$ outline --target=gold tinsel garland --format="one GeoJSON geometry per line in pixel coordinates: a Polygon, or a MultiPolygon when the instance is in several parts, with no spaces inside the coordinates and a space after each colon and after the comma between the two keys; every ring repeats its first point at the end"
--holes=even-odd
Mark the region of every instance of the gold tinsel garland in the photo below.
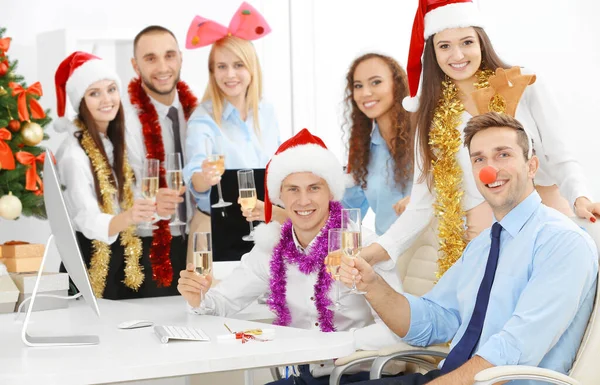
{"type": "MultiPolygon", "coordinates": [[[[97,178],[101,195],[101,209],[103,213],[114,215],[114,197],[118,191],[111,181],[112,169],[95,144],[89,132],[80,120],[75,120],[74,124],[82,131],[81,145],[89,158],[97,178]]],[[[144,278],[143,269],[140,263],[142,252],[142,242],[135,234],[135,226],[131,225],[121,233],[121,244],[124,248],[125,260],[125,278],[123,282],[127,287],[137,291],[143,282],[144,278]]],[[[102,298],[106,283],[111,255],[110,245],[97,240],[92,240],[93,254],[90,265],[89,274],[92,288],[97,298],[102,298]]],[[[121,209],[125,211],[131,208],[134,200],[131,183],[134,179],[133,171],[129,165],[125,153],[124,160],[124,196],[121,203],[121,209]]]]}
{"type": "MultiPolygon", "coordinates": [[[[432,164],[433,184],[436,194],[436,201],[434,205],[434,212],[438,219],[439,256],[437,277],[439,278],[459,259],[466,245],[465,236],[465,213],[462,206],[462,198],[464,193],[462,185],[463,179],[463,173],[458,161],[457,155],[463,143],[461,133],[458,128],[462,122],[461,117],[465,109],[458,95],[457,86],[447,77],[442,84],[442,93],[435,110],[429,137],[429,144],[432,149],[434,157],[432,164]]],[[[477,83],[473,84],[478,89],[489,87],[488,79],[494,72],[490,70],[477,71],[477,83]]]]}

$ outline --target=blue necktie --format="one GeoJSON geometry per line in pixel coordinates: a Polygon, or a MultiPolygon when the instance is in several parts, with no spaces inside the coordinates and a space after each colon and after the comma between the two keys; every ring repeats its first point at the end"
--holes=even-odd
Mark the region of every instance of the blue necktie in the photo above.
{"type": "Polygon", "coordinates": [[[468,361],[473,353],[479,341],[481,334],[489,302],[490,294],[494,279],[498,261],[500,246],[500,234],[502,230],[502,226],[497,222],[492,225],[492,237],[491,246],[484,275],[477,294],[476,301],[472,316],[465,332],[458,344],[452,349],[445,361],[441,369],[442,373],[448,373],[456,369],[468,361]]]}

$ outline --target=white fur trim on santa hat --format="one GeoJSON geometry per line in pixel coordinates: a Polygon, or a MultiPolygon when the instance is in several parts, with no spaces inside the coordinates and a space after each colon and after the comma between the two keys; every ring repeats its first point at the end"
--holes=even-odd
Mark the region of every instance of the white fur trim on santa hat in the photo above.
{"type": "Polygon", "coordinates": [[[254,233],[255,245],[262,251],[267,253],[271,253],[280,240],[281,234],[281,225],[276,221],[272,221],[267,224],[265,223],[260,225],[255,228],[254,233]]]}
{"type": "Polygon", "coordinates": [[[334,200],[338,201],[342,199],[345,188],[345,181],[343,169],[339,161],[333,153],[327,149],[317,144],[306,144],[290,148],[274,156],[270,162],[267,174],[267,187],[270,199],[273,204],[284,205],[280,198],[280,190],[283,180],[289,175],[293,173],[306,172],[310,172],[323,178],[328,184],[334,200]]]}
{"type": "Polygon", "coordinates": [[[357,184],[352,173],[347,173],[344,175],[345,181],[345,188],[350,188],[356,186],[357,184]]]}
{"type": "Polygon", "coordinates": [[[52,123],[54,130],[59,133],[68,132],[72,131],[69,129],[75,126],[72,123],[68,118],[64,117],[60,117],[60,118],[53,120],[52,123]]]}
{"type": "Polygon", "coordinates": [[[419,97],[418,95],[414,97],[412,97],[408,96],[403,99],[402,104],[403,108],[408,112],[417,112],[418,109],[420,104],[419,103],[419,97]]]}
{"type": "Polygon", "coordinates": [[[73,71],[66,84],[66,91],[71,104],[76,112],[78,112],[81,101],[84,96],[86,91],[90,85],[100,80],[113,80],[117,85],[119,92],[121,92],[121,83],[119,77],[114,69],[110,67],[107,63],[102,60],[96,59],[91,59],[81,65],[73,71]]]}
{"type": "Polygon", "coordinates": [[[428,12],[425,16],[425,21],[424,36],[425,40],[431,36],[446,29],[453,28],[478,27],[484,27],[483,17],[480,12],[476,4],[470,2],[465,3],[458,3],[450,4],[440,7],[428,12]]]}

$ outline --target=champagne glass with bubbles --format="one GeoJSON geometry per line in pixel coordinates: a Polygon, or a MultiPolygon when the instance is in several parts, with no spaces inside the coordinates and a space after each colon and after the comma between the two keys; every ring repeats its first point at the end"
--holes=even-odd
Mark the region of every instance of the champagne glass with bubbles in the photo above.
{"type": "MultiPolygon", "coordinates": [[[[225,170],[225,156],[223,153],[223,148],[220,137],[214,137],[214,148],[211,144],[211,140],[206,140],[206,151],[208,163],[212,166],[215,171],[213,172],[213,176],[222,176],[225,170]]],[[[216,208],[220,208],[227,207],[232,205],[232,203],[224,201],[222,194],[222,190],[220,180],[217,185],[218,188],[219,200],[217,203],[212,205],[211,207],[216,208]]]]}
{"type": "MultiPolygon", "coordinates": [[[[212,252],[212,240],[210,232],[197,232],[193,234],[193,256],[196,274],[206,276],[211,274],[213,261],[212,252]]],[[[206,306],[204,299],[204,291],[201,289],[201,300],[200,309],[203,311],[213,310],[206,306]]]]}
{"type": "MultiPolygon", "coordinates": [[[[362,214],[360,209],[342,209],[341,216],[341,226],[343,230],[342,235],[342,250],[345,255],[351,258],[356,258],[360,255],[361,247],[361,228],[362,214]]],[[[366,294],[358,290],[354,281],[350,293],[359,294],[366,294]]]]}
{"type": "MultiPolygon", "coordinates": [[[[179,192],[183,184],[181,153],[171,153],[167,154],[166,163],[166,179],[168,188],[179,192]]],[[[187,224],[180,220],[178,211],[176,208],[174,218],[170,225],[171,226],[179,226],[187,224]]]]}
{"type": "MultiPolygon", "coordinates": [[[[142,194],[145,199],[153,200],[154,201],[158,192],[159,186],[159,161],[156,159],[145,159],[142,172],[142,194]]],[[[144,222],[144,224],[140,226],[141,229],[150,230],[158,229],[158,227],[150,223],[152,222],[144,222]]]]}
{"type": "MultiPolygon", "coordinates": [[[[237,171],[239,192],[240,200],[240,204],[243,210],[249,213],[253,211],[257,203],[257,197],[253,169],[246,169],[237,171]]],[[[242,238],[245,241],[254,241],[254,229],[252,221],[249,221],[250,233],[242,238]]]]}
{"type": "Polygon", "coordinates": [[[336,282],[336,294],[335,307],[337,308],[341,307],[340,300],[340,281],[339,283],[342,251],[342,241],[343,229],[337,228],[329,229],[328,236],[328,251],[327,266],[328,270],[336,282]]]}

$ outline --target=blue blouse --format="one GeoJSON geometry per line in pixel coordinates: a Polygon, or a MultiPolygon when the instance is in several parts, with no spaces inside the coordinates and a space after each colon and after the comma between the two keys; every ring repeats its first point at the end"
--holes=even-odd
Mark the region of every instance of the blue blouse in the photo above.
{"type": "Polygon", "coordinates": [[[374,124],[373,130],[371,134],[370,155],[368,167],[368,174],[366,178],[367,184],[367,189],[362,189],[360,184],[346,189],[342,202],[343,206],[347,208],[360,208],[364,218],[370,207],[375,213],[375,230],[378,235],[384,234],[392,224],[398,217],[393,207],[393,205],[406,196],[410,195],[412,184],[412,180],[407,180],[404,188],[394,180],[394,172],[395,166],[386,142],[380,133],[378,125],[374,124]]]}
{"type": "Polygon", "coordinates": [[[238,111],[230,102],[225,102],[220,129],[212,117],[212,101],[206,101],[197,107],[188,120],[186,141],[185,142],[187,159],[183,172],[184,180],[195,199],[199,209],[210,213],[209,190],[203,193],[195,191],[191,182],[192,177],[195,172],[202,172],[202,162],[207,157],[206,140],[210,141],[211,152],[217,154],[215,147],[217,137],[220,138],[221,151],[225,156],[225,169],[261,168],[265,167],[280,145],[279,129],[273,106],[263,101],[259,104],[259,114],[260,132],[258,136],[254,128],[253,113],[249,111],[246,122],[242,120],[238,111]]]}

